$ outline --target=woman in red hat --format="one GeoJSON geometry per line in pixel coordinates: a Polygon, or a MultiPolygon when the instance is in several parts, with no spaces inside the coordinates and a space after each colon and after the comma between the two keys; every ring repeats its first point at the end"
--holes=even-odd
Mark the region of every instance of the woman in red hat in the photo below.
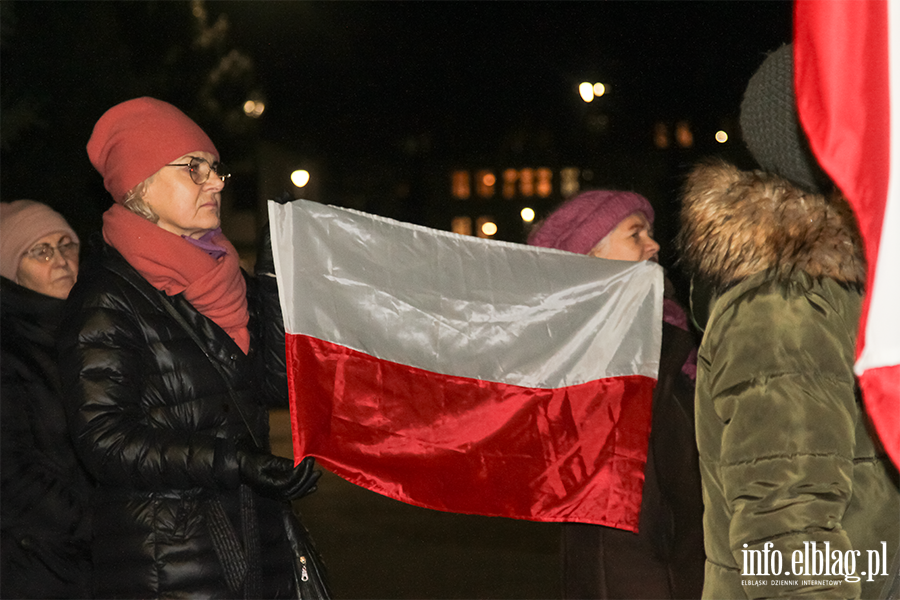
{"type": "Polygon", "coordinates": [[[281,320],[264,312],[278,303],[274,277],[249,278],[240,268],[237,252],[220,230],[221,192],[229,177],[214,145],[201,128],[173,105],[151,98],[137,98],[112,107],[97,121],[86,150],[115,202],[103,216],[103,245],[87,264],[69,299],[61,340],[61,372],[70,394],[70,430],[78,452],[97,483],[93,501],[94,593],[100,597],[162,597],[273,598],[295,596],[292,555],[283,524],[285,503],[311,492],[318,476],[310,457],[295,468],[292,461],[269,453],[267,405],[287,401],[281,320]]]}

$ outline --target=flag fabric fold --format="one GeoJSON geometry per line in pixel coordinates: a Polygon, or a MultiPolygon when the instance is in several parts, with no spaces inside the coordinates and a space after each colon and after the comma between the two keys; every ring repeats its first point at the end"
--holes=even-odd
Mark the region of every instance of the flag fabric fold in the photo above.
{"type": "Polygon", "coordinates": [[[799,118],[819,163],[845,194],[856,215],[863,239],[868,267],[866,292],[860,325],[855,370],[860,380],[865,405],[875,428],[893,462],[900,465],[900,310],[896,307],[900,293],[900,6],[886,0],[833,0],[825,1],[797,0],[794,9],[795,88],[799,118]]]}
{"type": "Polygon", "coordinates": [[[563,252],[453,234],[299,199],[285,205],[269,202],[273,249],[285,323],[295,459],[312,455],[327,468],[347,480],[397,500],[437,510],[543,521],[576,521],[637,530],[650,424],[651,397],[657,375],[661,338],[663,274],[658,264],[601,260],[563,252]]]}

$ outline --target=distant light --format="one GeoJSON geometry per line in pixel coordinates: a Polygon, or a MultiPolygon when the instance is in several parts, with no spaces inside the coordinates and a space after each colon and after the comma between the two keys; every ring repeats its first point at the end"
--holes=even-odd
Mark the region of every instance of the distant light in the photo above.
{"type": "Polygon", "coordinates": [[[516,185],[518,178],[518,172],[516,169],[508,168],[503,171],[502,177],[503,179],[503,185],[502,194],[504,198],[510,199],[514,197],[516,193],[516,185]]]}
{"type": "Polygon", "coordinates": [[[584,102],[589,103],[594,99],[594,95],[593,84],[586,82],[582,82],[579,86],[579,94],[584,102]]]}
{"type": "Polygon", "coordinates": [[[521,210],[520,214],[523,221],[529,223],[533,221],[535,217],[535,212],[532,208],[526,207],[521,210]]]}
{"type": "Polygon", "coordinates": [[[452,192],[454,197],[458,199],[465,199],[469,198],[471,193],[470,186],[470,180],[468,171],[455,171],[452,175],[452,192]]]}
{"type": "Polygon", "coordinates": [[[451,222],[451,232],[464,235],[472,235],[472,221],[471,217],[465,216],[455,216],[451,222]]]}
{"type": "Polygon", "coordinates": [[[587,103],[592,102],[595,97],[599,97],[604,95],[606,91],[606,86],[602,83],[598,83],[583,82],[579,84],[579,94],[583,101],[587,103]]]}
{"type": "Polygon", "coordinates": [[[654,127],[654,143],[657,148],[662,149],[668,148],[670,144],[669,133],[667,125],[663,122],[657,122],[654,127]]]}
{"type": "Polygon", "coordinates": [[[261,101],[248,100],[243,104],[243,109],[246,115],[253,118],[259,118],[263,113],[265,109],[265,103],[261,101]]]}
{"type": "Polygon", "coordinates": [[[572,196],[579,191],[580,187],[579,178],[580,174],[578,168],[572,167],[568,167],[561,170],[561,183],[560,190],[564,198],[567,198],[572,196]]]}
{"type": "Polygon", "coordinates": [[[481,224],[481,229],[482,233],[486,236],[492,236],[496,234],[498,230],[497,226],[494,222],[488,221],[481,224]]]}
{"type": "Polygon", "coordinates": [[[496,177],[490,170],[479,170],[476,174],[476,191],[478,196],[484,198],[489,198],[493,197],[495,190],[496,177]]]}
{"type": "Polygon", "coordinates": [[[690,123],[686,121],[681,121],[676,124],[675,137],[679,146],[685,148],[689,148],[693,146],[693,134],[691,130],[690,123]]]}
{"type": "Polygon", "coordinates": [[[310,179],[310,175],[308,171],[300,169],[293,171],[290,177],[291,181],[296,187],[301,188],[307,185],[310,179]]]}
{"type": "Polygon", "coordinates": [[[728,136],[726,132],[722,130],[716,132],[715,137],[716,141],[720,143],[726,143],[728,140],[728,136]]]}
{"type": "Polygon", "coordinates": [[[535,173],[537,180],[537,195],[544,198],[549,197],[552,191],[552,173],[551,169],[544,167],[536,169],[535,173]]]}

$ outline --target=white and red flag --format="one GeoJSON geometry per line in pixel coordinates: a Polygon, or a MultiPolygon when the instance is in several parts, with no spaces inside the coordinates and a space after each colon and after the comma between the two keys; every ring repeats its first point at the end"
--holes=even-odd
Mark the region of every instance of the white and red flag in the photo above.
{"type": "Polygon", "coordinates": [[[663,273],[657,264],[608,261],[553,250],[463,236],[306,201],[268,205],[286,333],[295,458],[313,455],[323,466],[347,480],[397,500],[437,510],[542,521],[576,521],[637,530],[650,425],[651,396],[656,381],[661,340],[663,273]]]}
{"type": "Polygon", "coordinates": [[[798,0],[794,6],[795,89],[800,120],[819,163],[846,195],[855,213],[862,233],[868,265],[867,287],[860,327],[855,370],[860,379],[866,408],[893,463],[900,465],[900,3],[883,0],[798,0]]]}

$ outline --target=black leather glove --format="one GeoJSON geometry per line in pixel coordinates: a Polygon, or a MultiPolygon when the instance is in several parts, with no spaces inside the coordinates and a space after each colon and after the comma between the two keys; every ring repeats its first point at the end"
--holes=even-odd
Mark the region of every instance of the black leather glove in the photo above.
{"type": "Polygon", "coordinates": [[[236,450],[241,481],[263,496],[282,501],[295,500],[314,491],[321,472],[314,469],[315,461],[313,457],[305,457],[295,469],[292,460],[262,452],[244,445],[236,450]]]}

